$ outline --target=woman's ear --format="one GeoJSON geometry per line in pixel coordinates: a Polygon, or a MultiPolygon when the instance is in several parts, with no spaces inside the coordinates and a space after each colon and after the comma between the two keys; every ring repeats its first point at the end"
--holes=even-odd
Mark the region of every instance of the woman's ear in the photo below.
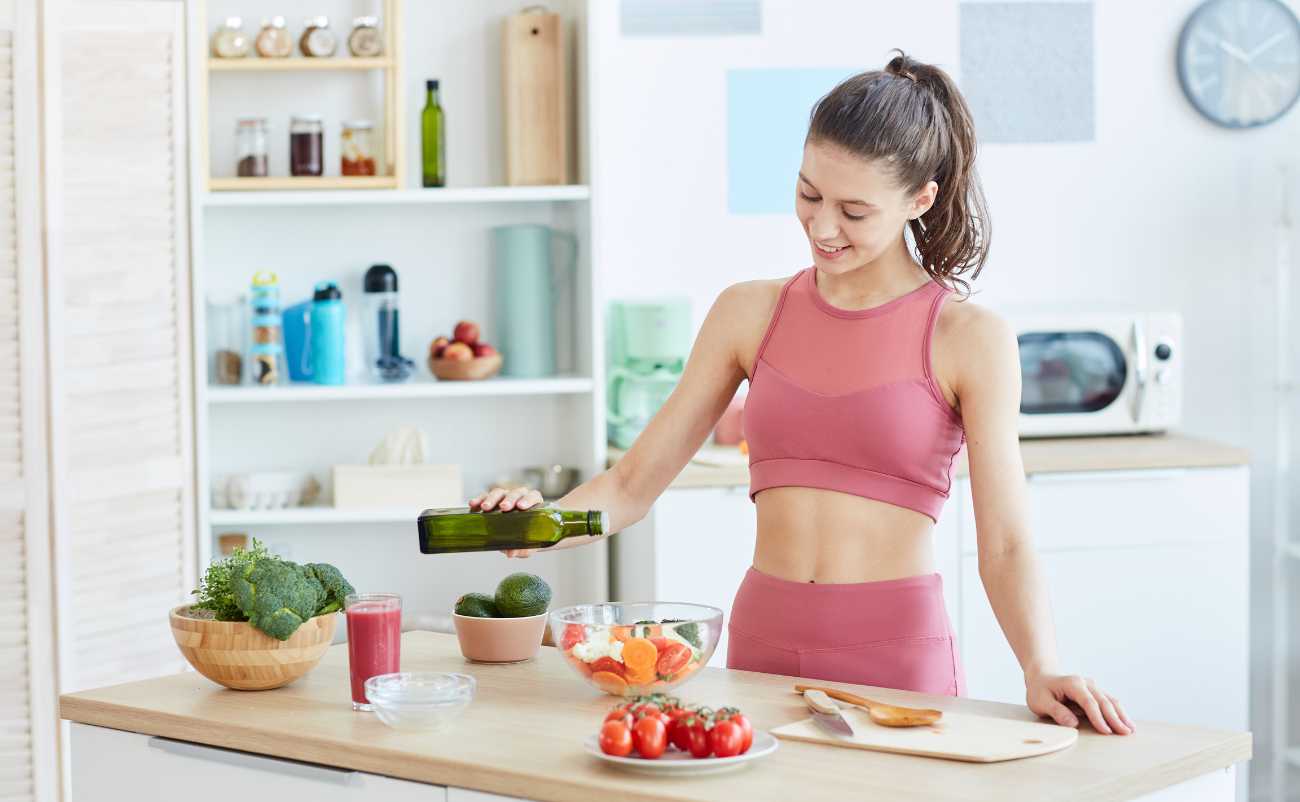
{"type": "Polygon", "coordinates": [[[926,183],[917,194],[913,196],[908,213],[908,220],[914,220],[924,215],[933,205],[936,199],[939,188],[937,183],[932,180],[926,183]]]}

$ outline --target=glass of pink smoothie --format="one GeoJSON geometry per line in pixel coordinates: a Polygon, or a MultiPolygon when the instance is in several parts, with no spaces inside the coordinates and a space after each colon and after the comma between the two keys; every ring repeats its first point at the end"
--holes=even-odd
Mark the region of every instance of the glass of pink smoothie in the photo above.
{"type": "Polygon", "coordinates": [[[348,649],[353,709],[367,711],[372,709],[366,698],[364,688],[365,681],[371,676],[400,672],[401,600],[399,595],[390,593],[360,593],[348,595],[345,600],[345,611],[347,619],[348,649]]]}

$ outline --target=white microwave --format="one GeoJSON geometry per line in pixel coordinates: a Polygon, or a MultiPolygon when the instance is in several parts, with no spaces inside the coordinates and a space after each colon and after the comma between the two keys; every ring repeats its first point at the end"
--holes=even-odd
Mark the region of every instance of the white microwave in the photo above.
{"type": "Polygon", "coordinates": [[[1179,425],[1182,405],[1181,317],[1173,313],[1139,314],[1065,314],[1009,316],[1017,334],[1022,380],[1019,428],[1021,437],[1039,437],[1160,432],[1179,425]]]}

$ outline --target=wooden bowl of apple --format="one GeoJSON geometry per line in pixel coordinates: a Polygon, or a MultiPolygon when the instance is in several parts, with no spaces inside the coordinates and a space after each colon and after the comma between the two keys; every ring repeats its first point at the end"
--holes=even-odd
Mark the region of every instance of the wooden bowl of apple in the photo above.
{"type": "Polygon", "coordinates": [[[441,335],[431,342],[428,363],[431,372],[440,380],[483,380],[496,375],[502,368],[503,356],[491,345],[481,340],[479,326],[471,321],[459,321],[456,326],[451,339],[441,335]]]}

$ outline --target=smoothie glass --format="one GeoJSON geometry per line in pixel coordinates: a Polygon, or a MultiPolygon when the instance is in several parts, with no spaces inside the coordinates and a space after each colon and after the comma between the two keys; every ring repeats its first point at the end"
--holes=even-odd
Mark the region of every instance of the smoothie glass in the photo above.
{"type": "Polygon", "coordinates": [[[371,676],[400,672],[401,600],[399,595],[390,593],[360,593],[348,595],[345,600],[345,611],[347,619],[348,647],[352,702],[353,710],[368,711],[372,709],[365,696],[364,683],[371,676]]]}

